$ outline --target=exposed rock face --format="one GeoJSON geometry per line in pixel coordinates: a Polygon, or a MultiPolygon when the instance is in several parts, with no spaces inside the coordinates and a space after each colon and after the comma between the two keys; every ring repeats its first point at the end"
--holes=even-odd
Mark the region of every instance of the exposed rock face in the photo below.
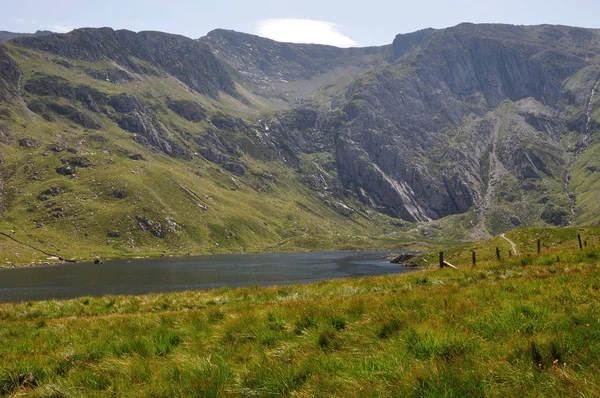
{"type": "Polygon", "coordinates": [[[138,143],[151,146],[169,155],[190,159],[191,156],[188,150],[172,139],[172,135],[159,121],[152,110],[140,102],[135,96],[126,94],[113,96],[108,103],[116,111],[124,115],[115,118],[119,126],[126,131],[136,134],[134,138],[138,143]]]}
{"type": "Polygon", "coordinates": [[[74,176],[75,174],[75,168],[69,165],[65,165],[57,168],[56,167],[56,172],[61,175],[68,176],[74,176]]]}
{"type": "MultiPolygon", "coordinates": [[[[576,199],[570,191],[570,171],[580,155],[598,142],[598,95],[594,96],[600,84],[600,31],[558,26],[459,25],[445,30],[429,29],[397,36],[390,46],[360,49],[341,49],[328,46],[281,43],[251,35],[217,29],[198,41],[156,32],[137,33],[107,29],[81,29],[68,34],[14,39],[12,44],[44,52],[50,63],[61,65],[61,76],[69,76],[64,67],[89,80],[87,86],[58,76],[36,73],[24,85],[28,107],[47,121],[101,130],[114,122],[138,143],[186,161],[198,155],[241,178],[260,192],[274,182],[253,169],[253,159],[278,162],[299,173],[301,179],[327,206],[348,217],[356,213],[345,199],[358,199],[375,210],[409,221],[427,221],[476,209],[478,227],[494,232],[543,222],[554,225],[568,224],[576,214],[576,199]],[[128,92],[127,87],[155,79],[171,89],[158,93],[152,90],[128,92]],[[92,69],[60,57],[107,62],[111,65],[92,69]],[[123,86],[119,96],[104,82],[95,82],[88,77],[123,86]],[[224,92],[241,101],[221,96],[224,92]]],[[[20,71],[0,45],[0,101],[19,96],[20,71]]],[[[71,176],[81,164],[65,163],[59,172],[71,176]]],[[[137,222],[147,230],[163,231],[143,217],[137,222]]],[[[151,159],[134,155],[140,148],[122,153],[133,160],[151,159]]],[[[595,173],[600,165],[584,164],[586,173],[595,173]]]]}
{"type": "Polygon", "coordinates": [[[154,74],[159,73],[138,62],[134,58],[140,59],[159,66],[197,91],[215,98],[219,96],[219,90],[238,97],[232,78],[227,73],[224,65],[215,57],[206,44],[181,36],[157,32],[143,32],[137,33],[125,30],[115,31],[109,28],[87,29],[76,29],[70,33],[39,37],[23,37],[14,39],[14,43],[20,46],[46,51],[64,57],[95,61],[109,59],[137,73],[154,74]],[[173,62],[176,58],[179,62],[173,62]]]}
{"type": "Polygon", "coordinates": [[[19,89],[17,84],[19,83],[21,74],[19,68],[10,57],[4,46],[0,45],[0,102],[7,101],[18,95],[19,89]]]}
{"type": "MultiPolygon", "coordinates": [[[[391,46],[345,49],[323,45],[282,43],[253,35],[220,29],[208,33],[206,37],[199,39],[201,43],[206,43],[222,61],[230,65],[239,72],[239,78],[253,86],[254,90],[259,94],[266,97],[274,96],[287,102],[293,101],[294,97],[284,98],[288,91],[285,87],[288,83],[302,81],[304,86],[314,86],[315,90],[321,83],[308,82],[314,78],[331,73],[331,77],[337,77],[351,75],[359,70],[367,69],[385,64],[385,59],[391,52],[391,46]]],[[[306,92],[298,87],[292,87],[291,92],[306,92]]]]}
{"type": "MultiPolygon", "coordinates": [[[[394,44],[395,64],[364,79],[359,79],[347,90],[344,108],[351,121],[342,131],[336,142],[336,155],[341,181],[366,203],[380,207],[389,214],[410,220],[427,220],[465,211],[483,197],[484,181],[489,177],[482,173],[481,166],[488,150],[493,150],[503,168],[519,179],[550,177],[554,174],[559,178],[564,168],[563,151],[557,141],[561,123],[559,114],[550,108],[559,108],[565,97],[561,83],[586,65],[584,54],[577,49],[585,45],[573,37],[580,32],[558,27],[521,28],[496,25],[484,26],[465,24],[440,31],[429,30],[396,37],[394,44]],[[495,125],[490,129],[482,128],[483,118],[506,100],[519,101],[517,115],[513,116],[512,132],[523,131],[519,144],[500,141],[492,132],[499,129],[498,121],[487,120],[495,125]],[[457,141],[456,131],[478,131],[469,141],[457,141]],[[559,45],[549,35],[560,35],[559,45]]],[[[594,31],[588,41],[598,43],[598,36],[594,31]]],[[[503,109],[498,114],[514,113],[509,109],[503,109]]]]}
{"type": "Polygon", "coordinates": [[[33,139],[28,137],[29,138],[24,138],[19,140],[19,144],[21,147],[28,148],[35,148],[40,145],[33,139]]]}
{"type": "Polygon", "coordinates": [[[168,102],[168,107],[174,112],[184,118],[190,121],[196,122],[200,122],[206,118],[206,110],[200,105],[192,101],[186,100],[172,100],[168,102]]]}
{"type": "Polygon", "coordinates": [[[45,31],[39,30],[34,33],[35,34],[25,33],[19,33],[4,31],[0,31],[0,43],[8,41],[16,38],[30,36],[44,36],[54,34],[54,33],[50,31],[45,31]]]}
{"type": "Polygon", "coordinates": [[[166,236],[166,232],[164,231],[163,227],[160,222],[154,221],[147,218],[143,216],[137,215],[136,218],[139,228],[143,231],[148,231],[153,235],[158,238],[163,238],[166,236]]]}

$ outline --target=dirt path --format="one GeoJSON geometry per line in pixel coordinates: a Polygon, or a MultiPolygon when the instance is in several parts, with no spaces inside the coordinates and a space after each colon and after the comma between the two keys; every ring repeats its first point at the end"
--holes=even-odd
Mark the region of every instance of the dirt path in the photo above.
{"type": "Polygon", "coordinates": [[[504,233],[499,236],[501,237],[507,241],[511,246],[512,251],[515,256],[518,255],[517,245],[511,240],[505,236],[505,234],[504,233]]]}

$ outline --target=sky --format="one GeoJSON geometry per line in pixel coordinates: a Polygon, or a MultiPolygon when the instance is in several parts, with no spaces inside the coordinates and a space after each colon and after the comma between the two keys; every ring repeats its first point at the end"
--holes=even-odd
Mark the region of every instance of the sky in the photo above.
{"type": "Polygon", "coordinates": [[[483,23],[506,23],[527,25],[549,23],[594,28],[600,28],[600,1],[596,0],[404,0],[333,1],[316,0],[115,0],[89,1],[85,0],[0,0],[0,30],[16,32],[33,32],[37,30],[49,30],[62,33],[81,27],[109,27],[136,31],[151,30],[180,34],[193,38],[198,38],[217,28],[230,29],[288,42],[307,42],[336,45],[341,47],[381,45],[391,43],[396,34],[411,32],[429,27],[444,28],[464,22],[483,23]]]}

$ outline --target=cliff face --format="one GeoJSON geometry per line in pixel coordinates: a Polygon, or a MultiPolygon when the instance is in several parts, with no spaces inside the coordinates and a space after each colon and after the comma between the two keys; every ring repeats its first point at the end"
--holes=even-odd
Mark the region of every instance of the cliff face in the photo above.
{"type": "MultiPolygon", "coordinates": [[[[401,218],[416,220],[436,219],[451,214],[460,213],[483,201],[490,184],[490,173],[497,173],[499,167],[521,182],[531,178],[545,178],[559,184],[564,175],[568,154],[559,142],[568,132],[565,110],[568,106],[581,107],[581,98],[590,93],[595,80],[588,81],[583,90],[569,93],[564,87],[565,81],[587,67],[594,68],[599,49],[597,32],[563,27],[524,28],[498,25],[482,26],[467,24],[441,31],[428,30],[397,37],[393,46],[395,55],[399,55],[392,65],[355,81],[345,93],[345,109],[352,121],[342,130],[336,148],[342,182],[367,203],[372,203],[401,218]],[[512,118],[515,111],[510,104],[516,104],[519,118],[512,118]],[[497,161],[489,168],[490,156],[497,161]]],[[[574,122],[573,128],[580,134],[579,126],[574,122]]]]}
{"type": "Polygon", "coordinates": [[[0,102],[8,101],[15,97],[18,93],[18,85],[20,78],[20,72],[17,65],[15,63],[10,57],[4,47],[0,45],[0,102]]]}
{"type": "MultiPolygon", "coordinates": [[[[281,167],[300,181],[303,188],[294,187],[294,195],[312,198],[324,208],[348,219],[380,213],[407,221],[426,222],[454,216],[449,222],[476,236],[504,231],[514,227],[596,222],[597,204],[591,199],[600,189],[598,177],[599,129],[600,32],[594,30],[557,26],[462,25],[442,30],[429,29],[396,37],[390,46],[351,49],[286,43],[219,29],[198,40],[162,33],[103,29],[80,29],[65,35],[15,38],[0,48],[0,100],[4,104],[0,118],[0,131],[7,146],[36,149],[49,156],[40,143],[61,137],[84,143],[82,152],[99,153],[91,148],[101,142],[107,153],[119,153],[125,163],[161,155],[170,166],[202,175],[216,167],[209,183],[234,191],[250,186],[261,203],[277,197],[276,191],[289,184],[289,176],[279,180],[271,170],[281,167]],[[30,130],[41,137],[20,137],[30,130]]],[[[299,233],[295,220],[285,224],[299,233]]],[[[150,160],[148,170],[158,167],[150,160]]]]}
{"type": "Polygon", "coordinates": [[[108,28],[99,29],[79,29],[63,35],[53,35],[41,37],[23,37],[12,40],[16,45],[44,51],[64,57],[91,61],[110,60],[137,73],[153,75],[160,72],[140,61],[144,61],[163,70],[179,79],[193,89],[202,94],[217,98],[219,91],[235,96],[237,95],[233,81],[226,68],[214,55],[206,45],[182,36],[156,32],[143,32],[137,33],[125,30],[115,30],[108,28]]]}
{"type": "Polygon", "coordinates": [[[277,101],[283,101],[283,107],[295,106],[298,102],[311,101],[316,91],[323,86],[338,79],[351,78],[375,67],[386,65],[391,53],[391,46],[346,49],[322,45],[282,43],[253,35],[219,29],[210,32],[198,41],[209,46],[217,57],[238,72],[237,79],[255,93],[267,99],[275,100],[274,105],[281,105],[277,101]]]}

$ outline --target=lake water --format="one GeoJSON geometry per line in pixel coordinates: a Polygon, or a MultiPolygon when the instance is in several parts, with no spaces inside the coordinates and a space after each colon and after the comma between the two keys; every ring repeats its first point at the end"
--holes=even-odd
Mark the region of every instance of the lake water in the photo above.
{"type": "Polygon", "coordinates": [[[391,252],[359,252],[338,251],[332,252],[240,254],[230,255],[213,255],[190,257],[122,260],[108,261],[103,264],[83,263],[38,267],[0,269],[0,302],[12,302],[72,298],[86,296],[137,294],[208,289],[227,286],[232,287],[257,285],[264,286],[296,284],[339,278],[394,274],[413,271],[412,269],[391,263],[383,258],[391,252]]]}

